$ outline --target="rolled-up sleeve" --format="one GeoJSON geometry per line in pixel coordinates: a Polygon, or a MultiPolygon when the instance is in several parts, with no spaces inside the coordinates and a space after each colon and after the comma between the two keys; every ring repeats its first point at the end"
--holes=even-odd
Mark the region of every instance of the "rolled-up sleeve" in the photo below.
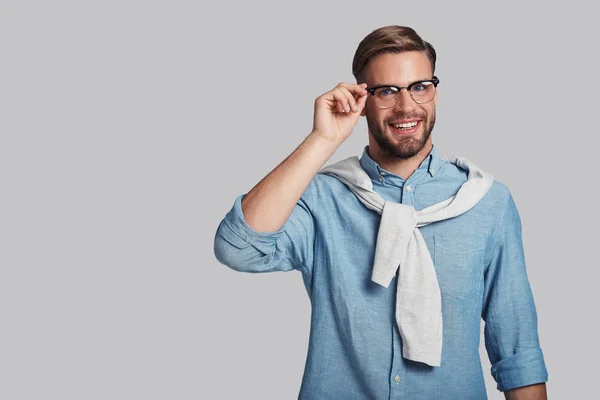
{"type": "Polygon", "coordinates": [[[315,230],[314,218],[308,206],[302,198],[298,201],[286,223],[276,232],[258,232],[248,225],[244,218],[241,202],[245,194],[236,197],[233,206],[218,226],[214,241],[214,252],[218,261],[236,271],[255,273],[298,270],[307,274],[311,272],[313,259],[313,249],[315,230]]]}
{"type": "Polygon", "coordinates": [[[534,300],[527,275],[523,248],[521,220],[513,198],[508,191],[505,207],[500,218],[492,252],[488,256],[485,274],[485,283],[482,318],[485,322],[484,336],[486,349],[492,366],[491,373],[497,384],[498,390],[505,391],[519,387],[545,382],[549,379],[538,337],[537,316],[534,300]]]}

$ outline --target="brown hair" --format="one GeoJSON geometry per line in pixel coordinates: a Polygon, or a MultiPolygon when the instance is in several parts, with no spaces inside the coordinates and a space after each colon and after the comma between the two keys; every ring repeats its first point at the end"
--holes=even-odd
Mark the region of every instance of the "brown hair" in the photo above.
{"type": "Polygon", "coordinates": [[[373,31],[364,38],[359,44],[354,56],[352,66],[352,72],[359,84],[363,82],[363,72],[370,60],[379,55],[389,53],[399,53],[407,51],[425,51],[431,63],[432,71],[435,71],[436,54],[435,50],[431,44],[423,40],[412,28],[402,26],[392,25],[379,28],[373,31]]]}

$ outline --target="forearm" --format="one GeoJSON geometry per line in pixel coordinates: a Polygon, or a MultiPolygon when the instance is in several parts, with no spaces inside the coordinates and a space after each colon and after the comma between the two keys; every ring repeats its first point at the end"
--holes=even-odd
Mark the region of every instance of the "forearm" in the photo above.
{"type": "Polygon", "coordinates": [[[507,400],[547,400],[546,387],[545,383],[543,383],[512,389],[504,392],[505,398],[507,400]]]}
{"type": "Polygon", "coordinates": [[[282,227],[288,219],[296,204],[314,177],[336,150],[340,144],[327,139],[313,131],[290,155],[246,194],[242,201],[242,209],[246,223],[258,232],[271,232],[276,231],[282,227]]]}

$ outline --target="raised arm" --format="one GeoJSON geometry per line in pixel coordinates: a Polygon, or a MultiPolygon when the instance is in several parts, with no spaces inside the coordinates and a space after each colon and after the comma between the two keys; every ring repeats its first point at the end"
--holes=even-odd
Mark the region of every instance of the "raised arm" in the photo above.
{"type": "Polygon", "coordinates": [[[219,261],[233,269],[246,272],[288,271],[292,269],[300,269],[308,273],[312,260],[312,241],[314,237],[314,223],[309,207],[301,198],[314,177],[339,146],[351,133],[357,122],[366,100],[367,93],[364,85],[341,83],[332,90],[320,96],[315,100],[313,130],[297,148],[282,162],[245,195],[239,196],[234,203],[233,207],[220,224],[215,237],[214,252],[219,261]]]}
{"type": "Polygon", "coordinates": [[[262,232],[276,231],[281,228],[288,218],[300,197],[317,173],[338,147],[350,134],[357,122],[366,99],[366,85],[359,85],[340,83],[337,87],[319,97],[315,101],[314,119],[313,130],[297,149],[255,186],[244,198],[242,202],[242,208],[247,223],[256,230],[262,232]]]}

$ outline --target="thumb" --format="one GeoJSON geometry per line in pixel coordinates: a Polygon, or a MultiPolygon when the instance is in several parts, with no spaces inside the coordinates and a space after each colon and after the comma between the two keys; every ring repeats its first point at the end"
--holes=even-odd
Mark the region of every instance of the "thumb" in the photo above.
{"type": "Polygon", "coordinates": [[[365,106],[367,98],[367,95],[363,95],[365,96],[360,96],[356,104],[357,106],[357,112],[359,112],[362,116],[363,114],[363,110],[365,106]]]}

